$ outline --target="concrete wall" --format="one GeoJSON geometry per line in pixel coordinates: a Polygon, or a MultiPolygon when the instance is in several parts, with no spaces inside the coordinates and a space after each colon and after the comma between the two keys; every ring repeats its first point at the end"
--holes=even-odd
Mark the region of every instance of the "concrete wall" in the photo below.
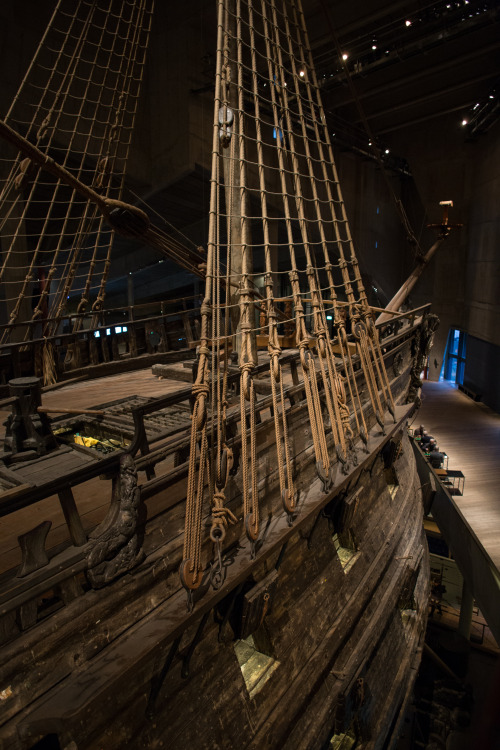
{"type": "Polygon", "coordinates": [[[465,329],[470,334],[498,347],[500,343],[500,122],[497,126],[475,144],[469,144],[473,165],[471,172],[471,180],[468,243],[465,273],[465,286],[466,306],[465,329]]]}
{"type": "MultiPolygon", "coordinates": [[[[453,231],[431,263],[415,294],[419,301],[424,297],[433,302],[433,311],[437,313],[441,322],[431,354],[430,379],[439,378],[449,327],[458,328],[494,346],[500,345],[500,254],[498,248],[500,233],[500,212],[498,206],[500,191],[500,129],[498,124],[476,141],[468,142],[460,123],[461,115],[455,113],[437,121],[432,120],[404,133],[404,138],[394,139],[398,148],[408,160],[428,216],[435,222],[441,213],[437,205],[440,200],[453,199],[455,208],[450,212],[451,223],[462,222],[464,227],[453,231]]],[[[467,371],[472,380],[481,379],[482,375],[474,370],[474,362],[467,362],[467,371]]]]}
{"type": "Polygon", "coordinates": [[[148,66],[148,101],[149,133],[151,153],[151,170],[150,179],[153,191],[163,186],[171,184],[193,168],[196,162],[206,167],[210,165],[213,112],[213,92],[209,97],[194,93],[204,86],[212,87],[215,61],[215,28],[214,7],[211,3],[208,17],[206,2],[200,9],[200,3],[187,0],[182,3],[156,3],[148,66]]]}
{"type": "Polygon", "coordinates": [[[500,414],[500,347],[472,336],[468,336],[464,377],[464,384],[481,397],[481,401],[500,414]]]}
{"type": "MultiPolygon", "coordinates": [[[[408,244],[389,188],[380,170],[374,161],[363,159],[349,152],[335,149],[335,157],[347,215],[349,220],[355,248],[369,300],[374,306],[384,306],[403,283],[413,268],[411,249],[408,244]]],[[[399,199],[402,193],[404,178],[388,173],[392,190],[399,199]]]]}

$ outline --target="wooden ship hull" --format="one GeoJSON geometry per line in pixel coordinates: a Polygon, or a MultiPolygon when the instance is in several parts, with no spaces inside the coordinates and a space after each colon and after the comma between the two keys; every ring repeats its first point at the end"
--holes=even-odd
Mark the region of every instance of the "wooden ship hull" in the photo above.
{"type": "MultiPolygon", "coordinates": [[[[367,447],[358,447],[350,468],[338,469],[333,485],[326,491],[317,475],[305,418],[307,410],[301,381],[287,389],[299,505],[292,524],[282,507],[275,467],[271,464],[267,442],[272,439],[269,399],[262,397],[259,424],[259,460],[268,462],[263,517],[267,522],[261,544],[252,554],[241,520],[229,529],[224,545],[222,586],[211,588],[212,543],[203,544],[205,576],[190,612],[178,577],[184,523],[187,431],[182,429],[136,459],[141,481],[138,486],[123,451],[100,460],[109,477],[117,472],[109,516],[84,544],[66,547],[37,570],[4,583],[2,597],[3,655],[0,673],[4,699],[0,735],[3,748],[33,748],[44,737],[51,747],[105,748],[128,747],[231,748],[235,747],[320,748],[348,733],[355,747],[382,747],[396,731],[419,664],[427,615],[428,566],[419,482],[406,428],[416,403],[407,404],[409,372],[417,382],[422,352],[415,344],[423,327],[420,319],[384,341],[385,358],[396,402],[395,418],[387,415],[383,433],[366,406],[369,434],[367,447]],[[102,548],[102,540],[115,539],[122,533],[121,546],[102,548]],[[141,519],[147,506],[147,524],[141,519]]],[[[231,503],[238,515],[238,472],[231,503]]],[[[237,429],[232,442],[237,451],[237,429]]]]}
{"type": "Polygon", "coordinates": [[[422,524],[421,492],[407,426],[418,404],[420,376],[435,321],[426,308],[392,315],[392,322],[376,326],[353,246],[299,0],[218,0],[217,43],[209,229],[206,254],[174,243],[144,210],[123,201],[125,166],[150,25],[150,0],[127,3],[127,14],[93,15],[97,4],[59,0],[55,42],[47,31],[50,66],[40,53],[40,76],[49,74],[31,124],[17,133],[19,94],[0,133],[17,151],[1,197],[9,246],[0,271],[11,281],[17,254],[29,259],[25,281],[15,280],[0,343],[11,408],[0,466],[0,515],[33,512],[33,525],[19,536],[22,565],[0,575],[0,744],[7,749],[220,748],[387,748],[395,740],[420,660],[427,615],[428,563],[422,524]],[[109,374],[119,362],[125,340],[108,340],[104,304],[114,234],[169,254],[206,283],[203,297],[182,310],[130,324],[128,369],[141,349],[166,361],[184,357],[169,349],[168,321],[183,322],[186,342],[198,348],[192,384],[160,398],[100,403],[50,421],[37,374],[47,383],[101,365],[109,374]],[[99,481],[99,494],[109,497],[108,511],[89,528],[83,525],[78,506],[99,481]],[[49,545],[48,497],[60,503],[67,534],[49,545]],[[25,228],[40,213],[36,198],[48,205],[46,238],[25,228]],[[47,284],[33,292],[33,268],[43,261],[57,294],[47,284]],[[72,75],[50,73],[56,41],[72,75]],[[79,280],[70,332],[61,331],[74,281],[79,280]],[[106,28],[114,44],[95,44],[106,28]],[[97,54],[97,75],[93,76],[88,60],[97,54]],[[120,64],[107,57],[117,43],[120,64]],[[69,204],[63,219],[51,209],[69,204]]]}

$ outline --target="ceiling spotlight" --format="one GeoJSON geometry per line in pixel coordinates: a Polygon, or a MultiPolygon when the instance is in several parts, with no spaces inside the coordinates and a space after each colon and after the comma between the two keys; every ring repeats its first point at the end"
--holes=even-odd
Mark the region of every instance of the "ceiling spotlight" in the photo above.
{"type": "Polygon", "coordinates": [[[411,26],[411,20],[406,20],[405,22],[405,26],[407,27],[411,26]]]}
{"type": "Polygon", "coordinates": [[[385,152],[385,154],[389,154],[390,153],[389,149],[386,149],[385,152]]]}
{"type": "Polygon", "coordinates": [[[463,119],[461,123],[462,126],[466,126],[468,124],[468,120],[467,119],[463,119]]]}
{"type": "Polygon", "coordinates": [[[377,48],[376,44],[373,44],[372,46],[372,50],[376,50],[377,48]]]}
{"type": "Polygon", "coordinates": [[[343,53],[342,56],[342,60],[346,61],[348,59],[348,55],[347,53],[343,53]]]}

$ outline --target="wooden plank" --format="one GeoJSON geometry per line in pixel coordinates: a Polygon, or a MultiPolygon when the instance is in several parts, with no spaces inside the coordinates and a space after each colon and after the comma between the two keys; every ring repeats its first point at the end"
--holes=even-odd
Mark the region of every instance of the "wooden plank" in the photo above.
{"type": "Polygon", "coordinates": [[[84,531],[71,488],[65,487],[59,491],[58,495],[72,542],[77,547],[85,545],[87,541],[87,537],[84,531]]]}
{"type": "Polygon", "coordinates": [[[59,478],[62,474],[76,470],[95,460],[90,456],[74,451],[62,454],[58,451],[55,455],[45,457],[44,461],[30,463],[30,466],[25,467],[20,463],[17,473],[24,480],[31,480],[35,485],[39,486],[46,482],[59,478]]]}
{"type": "Polygon", "coordinates": [[[0,496],[0,504],[3,500],[7,500],[18,497],[34,486],[31,484],[21,484],[1,491],[0,496]]]}
{"type": "MultiPolygon", "coordinates": [[[[62,726],[73,717],[85,712],[87,716],[97,718],[96,704],[115,691],[117,680],[127,679],[126,675],[133,674],[136,681],[145,670],[149,676],[155,653],[188,627],[197,623],[201,615],[209,610],[239,583],[247,579],[252,570],[262,564],[263,560],[269,556],[270,551],[280,547],[286,539],[292,538],[331,497],[318,493],[320,481],[316,479],[302,500],[301,515],[291,529],[284,513],[278,518],[273,519],[264,545],[258,552],[255,560],[250,560],[248,550],[241,547],[228,571],[228,576],[222,588],[204,597],[191,613],[185,611],[185,591],[180,591],[125,633],[122,639],[110,644],[102,658],[97,657],[91,660],[84,672],[77,674],[40,699],[23,722],[23,731],[35,733],[44,726],[48,717],[62,726]]],[[[395,514],[395,522],[384,546],[380,544],[378,554],[369,566],[368,577],[379,577],[379,563],[392,553],[391,545],[399,545],[400,541],[397,515],[404,516],[407,507],[403,503],[395,514]]],[[[401,424],[388,426],[388,436],[370,436],[371,455],[365,459],[365,465],[373,460],[373,455],[401,424]]],[[[360,626],[361,649],[351,657],[358,662],[373,643],[364,626],[360,626]]],[[[395,600],[398,594],[395,582],[398,576],[388,576],[391,583],[386,598],[395,600]]],[[[398,407],[398,417],[404,421],[410,412],[412,407],[398,407]]],[[[395,558],[391,565],[402,571],[405,566],[395,558]]],[[[337,494],[341,486],[349,480],[345,476],[331,494],[337,494]]],[[[362,588],[369,597],[373,587],[365,584],[362,588]]],[[[351,597],[351,605],[358,608],[359,602],[355,597],[351,597]]],[[[337,618],[345,619],[345,613],[341,607],[337,618]]],[[[384,605],[380,611],[381,615],[388,610],[384,605]]],[[[317,657],[323,659],[325,654],[317,652],[317,657]]],[[[410,526],[415,532],[415,523],[410,526]]],[[[384,623],[381,618],[380,630],[384,623]]]]}

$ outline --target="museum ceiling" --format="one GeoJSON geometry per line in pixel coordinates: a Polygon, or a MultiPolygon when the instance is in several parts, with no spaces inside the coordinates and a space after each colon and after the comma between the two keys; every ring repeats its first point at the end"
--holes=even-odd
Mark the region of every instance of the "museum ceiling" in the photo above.
{"type": "Polygon", "coordinates": [[[500,5],[494,0],[444,0],[430,3],[401,0],[390,3],[373,0],[363,2],[320,0],[305,0],[304,6],[316,68],[324,87],[324,104],[332,121],[342,131],[347,123],[362,128],[361,107],[373,131],[380,137],[456,112],[457,122],[468,121],[463,127],[467,137],[474,137],[487,130],[499,116],[500,41],[499,22],[500,5]]]}

